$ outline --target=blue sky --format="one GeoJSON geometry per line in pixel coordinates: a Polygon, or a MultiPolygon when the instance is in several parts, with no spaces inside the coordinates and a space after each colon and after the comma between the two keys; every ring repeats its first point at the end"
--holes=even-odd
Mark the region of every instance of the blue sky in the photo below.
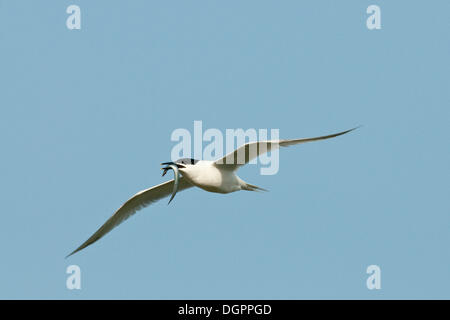
{"type": "Polygon", "coordinates": [[[0,298],[57,299],[216,299],[220,298],[311,299],[449,298],[450,272],[449,147],[449,24],[450,1],[169,1],[18,1],[0,1],[0,143],[1,147],[0,188],[2,198],[0,298]],[[280,150],[280,172],[271,176],[260,176],[258,166],[247,166],[238,173],[244,180],[270,190],[266,193],[239,192],[227,195],[210,194],[198,189],[181,192],[168,207],[166,200],[144,209],[95,244],[67,260],[63,258],[86,239],[129,197],[141,189],[163,182],[159,163],[169,160],[173,145],[169,135],[177,128],[193,129],[194,120],[202,120],[204,128],[278,128],[282,139],[328,134],[363,124],[363,128],[339,138],[280,150]],[[66,289],[66,268],[73,264],[81,267],[82,290],[66,289]],[[66,29],[66,8],[73,3],[81,7],[81,30],[66,29]],[[366,268],[373,263],[381,267],[381,290],[366,289],[366,268]],[[366,8],[373,3],[381,7],[382,30],[368,30],[366,8]]]}

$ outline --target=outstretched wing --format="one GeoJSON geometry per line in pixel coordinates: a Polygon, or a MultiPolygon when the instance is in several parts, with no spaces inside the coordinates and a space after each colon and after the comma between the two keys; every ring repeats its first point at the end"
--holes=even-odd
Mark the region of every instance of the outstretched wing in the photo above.
{"type": "Polygon", "coordinates": [[[215,161],[215,165],[219,166],[224,167],[230,170],[237,170],[241,166],[246,164],[260,155],[280,147],[280,146],[284,147],[313,141],[323,140],[339,136],[345,134],[358,128],[358,127],[345,131],[329,135],[310,138],[295,139],[287,140],[275,140],[252,142],[246,144],[240,147],[232,152],[228,154],[224,157],[215,161]]]}
{"type": "MultiPolygon", "coordinates": [[[[140,191],[127,201],[104,223],[91,237],[75,250],[66,257],[68,257],[90,245],[95,242],[131,216],[139,210],[171,194],[173,190],[174,180],[171,180],[156,186],[140,191]]],[[[181,191],[191,187],[191,184],[181,177],[179,182],[178,191],[181,191]]]]}

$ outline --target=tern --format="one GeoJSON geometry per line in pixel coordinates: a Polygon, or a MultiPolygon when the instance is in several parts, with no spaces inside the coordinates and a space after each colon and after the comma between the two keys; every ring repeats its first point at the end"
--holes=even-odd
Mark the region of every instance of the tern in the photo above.
{"type": "Polygon", "coordinates": [[[187,158],[183,158],[173,162],[167,162],[160,164],[167,166],[162,168],[164,177],[168,170],[173,170],[174,174],[174,179],[168,181],[141,191],[137,193],[123,204],[93,235],[81,245],[66,257],[67,258],[97,241],[105,235],[139,210],[161,199],[171,195],[169,203],[172,201],[178,191],[182,191],[192,187],[197,187],[209,192],[226,194],[242,190],[251,191],[268,191],[260,187],[248,183],[244,181],[236,175],[236,171],[241,167],[262,154],[278,148],[314,141],[329,139],[335,137],[345,134],[358,128],[358,127],[333,134],[317,137],[286,140],[278,140],[258,141],[246,143],[227,155],[215,161],[198,160],[187,158]]]}

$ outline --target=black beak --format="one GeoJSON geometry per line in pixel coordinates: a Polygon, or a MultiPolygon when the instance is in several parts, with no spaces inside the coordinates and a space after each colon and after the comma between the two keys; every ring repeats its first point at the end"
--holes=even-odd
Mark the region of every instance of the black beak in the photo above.
{"type": "Polygon", "coordinates": [[[175,165],[179,168],[185,168],[185,166],[177,163],[171,162],[163,162],[165,163],[161,163],[161,165],[166,165],[166,167],[160,169],[163,170],[164,170],[162,174],[163,177],[167,172],[167,171],[171,169],[169,166],[170,165],[175,165]]]}
{"type": "Polygon", "coordinates": [[[179,168],[185,168],[185,166],[181,164],[172,162],[164,162],[166,163],[161,163],[161,165],[175,165],[179,168]]]}

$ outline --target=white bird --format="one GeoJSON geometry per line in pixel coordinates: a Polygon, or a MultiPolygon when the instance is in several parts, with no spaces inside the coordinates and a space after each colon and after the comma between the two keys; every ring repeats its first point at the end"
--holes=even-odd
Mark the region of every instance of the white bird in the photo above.
{"type": "Polygon", "coordinates": [[[224,194],[242,190],[255,191],[261,190],[266,191],[265,189],[259,187],[248,183],[244,181],[236,175],[236,171],[243,165],[262,154],[280,147],[289,146],[314,141],[327,139],[339,136],[347,133],[356,129],[356,128],[329,135],[319,137],[287,140],[278,140],[260,141],[247,143],[220,159],[213,161],[198,160],[186,158],[180,159],[175,162],[161,163],[168,166],[162,168],[164,176],[168,170],[173,169],[175,178],[171,180],[147,189],[140,191],[124,203],[93,235],[80,246],[66,257],[66,258],[94,243],[136,212],[141,209],[159,200],[172,194],[169,203],[174,197],[177,191],[181,191],[195,186],[209,192],[220,193],[224,194]],[[181,171],[182,177],[178,176],[181,171]]]}

